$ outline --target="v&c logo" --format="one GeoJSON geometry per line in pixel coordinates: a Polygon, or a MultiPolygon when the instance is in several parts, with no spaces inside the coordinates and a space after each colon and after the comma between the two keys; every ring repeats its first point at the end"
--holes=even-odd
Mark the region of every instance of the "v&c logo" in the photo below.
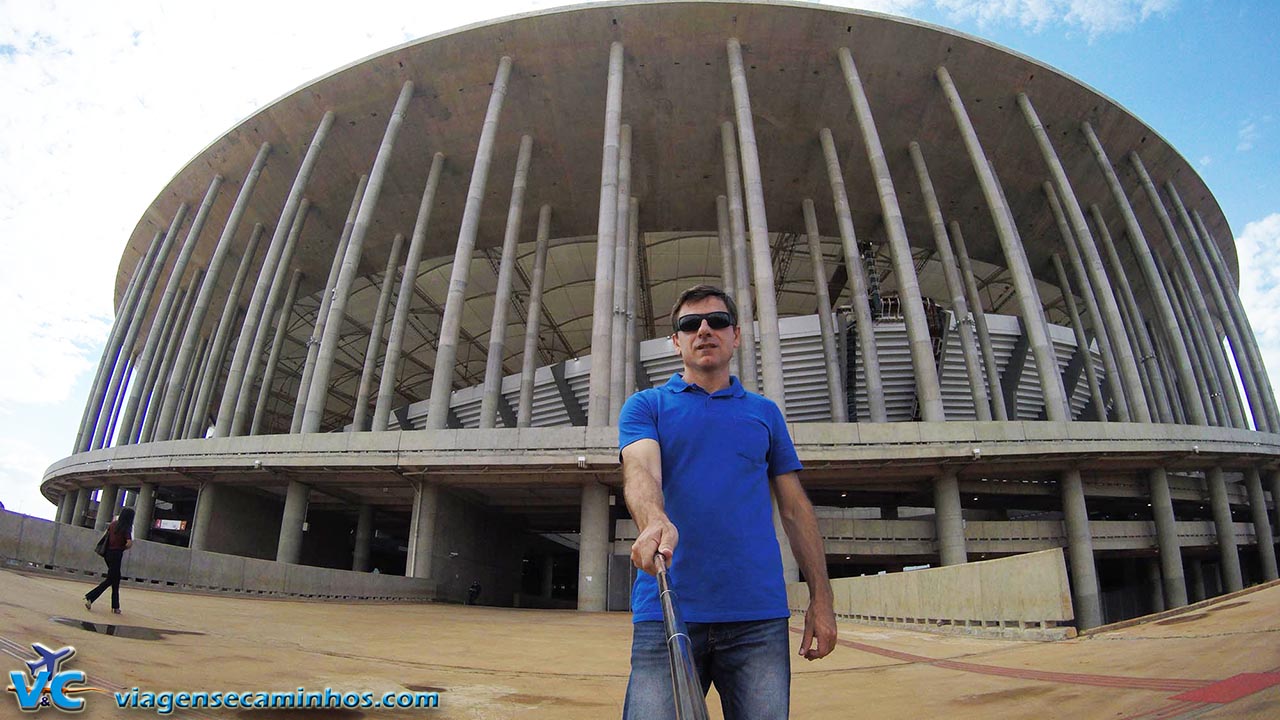
{"type": "Polygon", "coordinates": [[[31,647],[37,654],[38,658],[26,662],[27,671],[15,670],[9,673],[10,684],[5,689],[14,693],[19,707],[23,712],[33,712],[52,706],[64,712],[78,712],[84,709],[85,700],[71,695],[93,690],[82,685],[87,681],[84,671],[62,669],[63,664],[75,655],[75,648],[67,646],[55,651],[40,643],[34,643],[31,647]]]}

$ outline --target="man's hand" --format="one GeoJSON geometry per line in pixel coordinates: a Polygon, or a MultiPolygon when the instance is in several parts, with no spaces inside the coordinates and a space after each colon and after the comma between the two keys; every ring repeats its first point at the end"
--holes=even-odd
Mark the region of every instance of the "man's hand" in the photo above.
{"type": "Polygon", "coordinates": [[[631,560],[634,566],[656,577],[657,569],[654,560],[656,554],[661,553],[669,564],[678,541],[678,531],[666,516],[662,515],[651,520],[645,530],[641,532],[633,544],[631,551],[631,560]]]}
{"type": "Polygon", "coordinates": [[[799,655],[811,661],[822,658],[831,653],[836,644],[837,628],[832,604],[828,601],[822,601],[816,598],[811,598],[805,618],[805,625],[799,655]]]}

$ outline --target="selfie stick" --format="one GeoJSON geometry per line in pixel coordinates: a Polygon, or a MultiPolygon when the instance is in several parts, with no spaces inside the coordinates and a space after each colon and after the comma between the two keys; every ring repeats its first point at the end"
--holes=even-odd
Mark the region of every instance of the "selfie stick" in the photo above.
{"type": "Polygon", "coordinates": [[[665,559],[659,552],[655,559],[660,596],[663,613],[675,706],[675,716],[677,720],[707,720],[708,716],[705,699],[692,656],[691,641],[675,606],[676,596],[669,585],[665,559]]]}

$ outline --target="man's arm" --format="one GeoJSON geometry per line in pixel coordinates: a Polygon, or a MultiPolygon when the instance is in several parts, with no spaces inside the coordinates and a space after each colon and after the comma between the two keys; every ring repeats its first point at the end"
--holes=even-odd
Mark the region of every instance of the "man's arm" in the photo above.
{"type": "Polygon", "coordinates": [[[774,477],[773,482],[780,515],[791,547],[809,587],[810,599],[800,651],[800,655],[810,660],[822,658],[835,648],[837,631],[833,607],[833,595],[827,571],[823,541],[818,529],[816,516],[796,473],[791,472],[774,477]]]}
{"type": "Polygon", "coordinates": [[[678,542],[678,532],[665,513],[662,486],[661,451],[657,441],[645,437],[628,445],[621,451],[625,501],[638,528],[639,534],[632,547],[631,560],[635,566],[653,575],[658,573],[653,559],[659,551],[669,561],[678,542]]]}

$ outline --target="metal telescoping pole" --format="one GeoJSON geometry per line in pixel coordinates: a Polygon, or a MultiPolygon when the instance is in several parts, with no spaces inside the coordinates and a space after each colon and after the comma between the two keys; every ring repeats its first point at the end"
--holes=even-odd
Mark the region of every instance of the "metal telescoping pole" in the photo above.
{"type": "MultiPolygon", "coordinates": [[[[251,269],[258,244],[265,231],[261,223],[255,225],[243,251],[237,271],[225,300],[213,341],[212,360],[208,365],[202,378],[196,401],[194,420],[204,426],[208,425],[209,408],[218,378],[221,373],[236,318],[239,313],[239,298],[244,284],[251,269]]],[[[187,428],[187,437],[193,437],[197,430],[197,426],[193,425],[187,428]]],[[[207,433],[208,427],[199,428],[199,436],[203,437],[207,433]]]]}
{"type": "MultiPolygon", "coordinates": [[[[205,277],[193,307],[191,319],[186,329],[175,365],[175,374],[181,374],[192,361],[194,346],[217,288],[220,274],[226,259],[230,254],[234,239],[271,150],[270,144],[263,142],[244,180],[209,262],[205,277]]],[[[166,401],[161,410],[157,439],[171,439],[179,430],[168,431],[177,409],[168,400],[166,395],[166,401]]],[[[170,393],[173,388],[170,380],[170,393]]]]}
{"type": "MultiPolygon", "coordinates": [[[[433,157],[428,177],[421,200],[407,255],[396,302],[372,423],[372,431],[382,431],[388,428],[391,406],[394,400],[396,376],[399,365],[403,339],[418,277],[418,271],[435,196],[443,166],[445,156],[437,151],[433,157]]],[[[336,280],[336,270],[332,270],[330,288],[336,280]]]]}
{"type": "Polygon", "coordinates": [[[391,295],[396,283],[396,269],[404,239],[402,234],[397,233],[394,237],[385,270],[364,359],[353,416],[352,430],[358,432],[363,431],[368,417],[370,396],[372,391],[373,378],[381,345],[382,336],[391,295]]]}
{"type": "Polygon", "coordinates": [[[850,289],[859,349],[862,361],[863,377],[871,423],[887,422],[887,412],[872,313],[870,306],[867,277],[856,236],[842,171],[831,130],[824,128],[819,132],[840,235],[850,289]]]}
{"type": "MultiPolygon", "coordinates": [[[[1148,243],[1110,161],[1089,122],[1083,122],[1081,129],[1118,207],[1124,221],[1131,248],[1151,292],[1158,318],[1169,338],[1174,355],[1172,359],[1179,383],[1185,388],[1193,388],[1195,382],[1187,349],[1174,329],[1176,324],[1171,302],[1160,281],[1148,243]]],[[[1203,404],[1197,393],[1190,392],[1185,396],[1189,407],[1191,424],[1206,425],[1207,419],[1203,404]]]]}
{"type": "Polygon", "coordinates": [[[626,322],[627,310],[626,301],[629,282],[629,227],[631,156],[632,137],[630,125],[623,124],[620,129],[619,172],[612,290],[611,355],[608,416],[610,424],[616,424],[624,400],[626,367],[626,322]]]}
{"type": "Polygon", "coordinates": [[[591,364],[588,395],[588,425],[594,427],[609,425],[609,397],[612,344],[613,264],[617,241],[617,200],[621,146],[621,111],[623,87],[624,51],[621,42],[614,41],[610,47],[605,114],[594,283],[591,340],[591,364]]]}
{"type": "Polygon", "coordinates": [[[533,144],[532,137],[526,134],[522,136],[514,175],[502,248],[490,332],[479,424],[480,429],[495,428],[499,404],[502,400],[503,365],[508,316],[512,298],[515,273],[516,252],[519,239],[521,219],[533,144]]]}
{"type": "Polygon", "coordinates": [[[220,402],[214,433],[216,438],[230,436],[234,421],[237,401],[243,384],[252,346],[279,260],[293,225],[294,216],[303,200],[302,196],[334,120],[334,113],[328,110],[323,116],[305,154],[285,202],[270,242],[241,327],[220,402]]]}
{"type": "MultiPolygon", "coordinates": [[[[785,418],[786,414],[785,386],[782,375],[781,344],[775,290],[775,280],[770,248],[762,177],[748,87],[740,44],[736,38],[730,38],[727,43],[731,84],[733,94],[744,195],[746,201],[747,225],[756,291],[756,310],[759,327],[761,371],[764,394],[776,404],[785,418]]],[[[784,545],[783,552],[785,568],[790,549],[784,545]]]]}
{"type": "Polygon", "coordinates": [[[294,434],[300,432],[310,387],[319,355],[321,341],[329,316],[329,310],[335,294],[334,289],[344,261],[347,244],[354,229],[356,216],[368,184],[368,175],[362,175],[359,179],[331,264],[325,287],[313,326],[312,332],[307,341],[307,352],[300,378],[290,430],[294,434]]]}
{"type": "Polygon", "coordinates": [[[675,707],[675,719],[680,720],[706,720],[708,714],[703,690],[692,655],[692,643],[676,606],[677,596],[670,586],[665,558],[659,554],[655,559],[658,571],[657,577],[664,623],[675,707]]]}
{"type": "Polygon", "coordinates": [[[448,414],[457,354],[457,345],[471,264],[498,126],[510,78],[512,62],[511,57],[503,56],[497,69],[477,148],[475,160],[465,202],[438,341],[425,429],[445,429],[448,424],[448,414]]]}
{"type": "Polygon", "coordinates": [[[1002,385],[989,330],[964,237],[958,222],[953,220],[949,224],[949,235],[954,247],[967,301],[974,320],[974,324],[986,374],[993,416],[998,421],[1005,421],[1009,420],[1007,407],[1004,402],[1004,397],[1002,385]]]}
{"type": "Polygon", "coordinates": [[[817,301],[822,346],[832,422],[841,423],[847,422],[847,402],[836,349],[834,324],[821,244],[814,205],[811,199],[805,198],[802,205],[817,301]]]}
{"type": "Polygon", "coordinates": [[[960,333],[962,353],[977,419],[981,421],[991,421],[990,404],[982,377],[982,372],[975,340],[958,270],[955,265],[943,215],[919,144],[913,141],[909,146],[909,151],[920,185],[927,212],[930,219],[935,241],[960,333]]]}
{"type": "Polygon", "coordinates": [[[755,309],[754,290],[750,279],[751,271],[751,256],[747,250],[746,219],[742,196],[742,182],[733,123],[727,121],[721,124],[722,155],[725,171],[730,233],[733,249],[735,300],[739,310],[740,346],[736,355],[740,368],[739,378],[744,388],[753,392],[758,390],[757,345],[755,327],[755,309]]]}
{"type": "Polygon", "coordinates": [[[277,316],[276,329],[268,359],[264,368],[263,375],[248,435],[258,435],[265,419],[266,409],[271,393],[271,389],[290,320],[295,303],[299,285],[303,277],[302,269],[295,269],[280,311],[277,316]]]}
{"type": "Polygon", "coordinates": [[[531,283],[522,362],[520,393],[517,412],[517,427],[529,427],[532,419],[532,406],[536,357],[542,316],[542,302],[545,278],[545,269],[549,242],[551,211],[551,205],[543,205],[540,210],[531,283]]]}
{"type": "Polygon", "coordinates": [[[1091,399],[1098,412],[1097,421],[1107,422],[1107,415],[1105,402],[1093,363],[1091,350],[1066,272],[1059,255],[1055,252],[1051,258],[1064,303],[1067,309],[1077,346],[1077,352],[1083,353],[1083,366],[1091,399]]]}
{"type": "Polygon", "coordinates": [[[393,109],[369,175],[369,182],[361,202],[352,233],[346,247],[343,262],[333,294],[316,364],[308,391],[300,432],[311,433],[320,431],[330,388],[329,382],[342,330],[342,322],[353,284],[359,271],[359,264],[366,236],[373,219],[387,172],[393,157],[394,148],[415,86],[410,80],[403,84],[393,109]]]}
{"type": "Polygon", "coordinates": [[[1071,419],[1054,351],[1048,335],[1047,325],[1027,256],[1002,190],[956,87],[946,67],[938,66],[936,76],[946,97],[978,178],[1009,270],[1019,305],[1021,317],[1035,361],[1044,396],[1046,416],[1049,421],[1067,421],[1071,419]]]}
{"type": "Polygon", "coordinates": [[[243,435],[251,423],[250,408],[255,396],[254,387],[258,377],[258,372],[272,327],[280,297],[286,291],[289,269],[303,228],[306,222],[311,206],[310,200],[303,198],[295,215],[279,261],[275,267],[271,284],[262,307],[262,314],[258,322],[240,383],[240,391],[237,397],[229,434],[235,436],[243,435]]]}

